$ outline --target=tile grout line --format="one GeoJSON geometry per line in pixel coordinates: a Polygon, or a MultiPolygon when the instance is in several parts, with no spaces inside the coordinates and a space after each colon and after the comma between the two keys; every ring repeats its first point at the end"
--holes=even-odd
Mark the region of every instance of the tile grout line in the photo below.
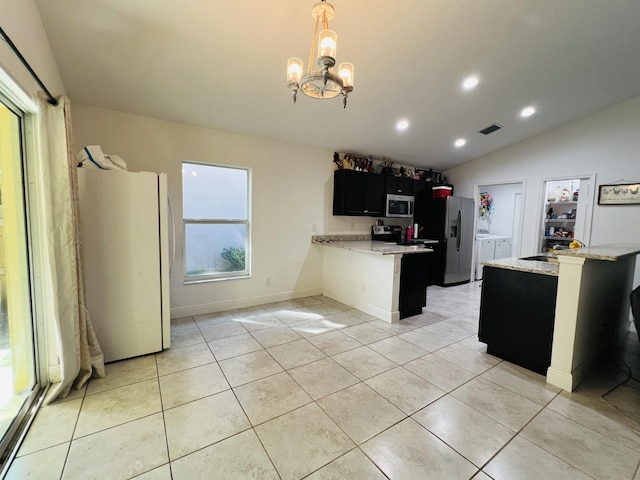
{"type": "MultiPolygon", "coordinates": [[[[162,394],[162,388],[160,382],[159,368],[158,363],[157,356],[154,355],[155,364],[156,368],[159,394],[162,417],[163,427],[165,439],[166,452],[167,456],[167,462],[169,470],[170,478],[173,478],[173,474],[172,469],[170,453],[167,428],[166,421],[164,404],[162,394]]],[[[154,469],[163,466],[161,465],[151,469],[150,471],[154,469]]],[[[146,473],[148,472],[143,472],[140,474],[146,473]]]]}
{"type": "MultiPolygon", "coordinates": [[[[495,458],[510,444],[512,443],[515,438],[521,436],[522,431],[536,419],[542,412],[546,410],[550,403],[561,394],[561,391],[555,394],[537,413],[518,430],[516,431],[514,436],[506,443],[492,456],[483,464],[480,470],[481,471],[495,458]]],[[[563,463],[579,471],[592,479],[593,477],[585,472],[580,468],[564,460],[548,450],[522,436],[522,438],[551,455],[563,463]]]]}
{"type": "MultiPolygon", "coordinates": [[[[69,443],[69,445],[66,452],[62,470],[60,474],[60,480],[62,480],[68,463],[70,453],[73,443],[76,439],[74,437],[79,421],[80,416],[84,405],[88,390],[88,388],[91,378],[84,387],[82,398],[74,426],[69,443]]],[[[106,377],[106,371],[105,374],[106,377]]]]}

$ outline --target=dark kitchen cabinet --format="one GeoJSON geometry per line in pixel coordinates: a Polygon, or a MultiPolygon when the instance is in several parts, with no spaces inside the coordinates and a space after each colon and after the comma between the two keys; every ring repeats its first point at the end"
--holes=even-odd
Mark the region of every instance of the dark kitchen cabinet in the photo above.
{"type": "Polygon", "coordinates": [[[433,250],[429,262],[428,279],[427,281],[429,286],[434,285],[444,285],[444,279],[446,255],[446,243],[440,242],[437,244],[433,244],[426,246],[433,250]]]}
{"type": "Polygon", "coordinates": [[[426,216],[428,196],[431,196],[432,192],[428,182],[421,180],[412,180],[413,184],[414,208],[414,219],[416,223],[420,223],[423,225],[419,220],[424,220],[426,216]]]}
{"type": "Polygon", "coordinates": [[[554,276],[485,266],[483,270],[483,275],[479,324],[479,341],[487,344],[487,353],[546,376],[550,364],[553,336],[558,278],[554,276]]]}
{"type": "Polygon", "coordinates": [[[413,179],[405,177],[385,176],[385,193],[391,194],[404,195],[413,195],[413,179]]]}
{"type": "Polygon", "coordinates": [[[385,178],[383,175],[352,170],[336,170],[334,173],[334,187],[333,210],[333,215],[374,216],[384,216],[385,178]]]}
{"type": "Polygon", "coordinates": [[[422,313],[422,308],[426,305],[427,285],[427,280],[429,265],[430,253],[413,254],[403,255],[401,261],[399,303],[399,310],[401,319],[420,314],[422,313]]]}
{"type": "Polygon", "coordinates": [[[433,234],[428,234],[429,226],[432,226],[432,219],[434,215],[433,209],[438,207],[439,202],[433,200],[433,187],[442,186],[448,186],[452,189],[451,193],[453,196],[453,185],[431,182],[420,180],[413,180],[414,212],[414,222],[424,227],[422,234],[425,238],[430,238],[439,239],[439,236],[433,236],[433,234]]]}

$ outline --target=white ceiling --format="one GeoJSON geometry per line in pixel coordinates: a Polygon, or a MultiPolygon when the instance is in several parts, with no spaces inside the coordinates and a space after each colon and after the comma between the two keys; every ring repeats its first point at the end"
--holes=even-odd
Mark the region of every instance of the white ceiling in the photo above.
{"type": "Polygon", "coordinates": [[[355,87],[345,111],[339,99],[315,100],[299,94],[296,106],[292,105],[285,74],[287,58],[296,56],[307,62],[314,22],[310,12],[315,0],[233,0],[36,0],[66,87],[72,102],[326,149],[388,158],[399,163],[445,170],[640,94],[640,0],[369,0],[332,0],[336,14],[330,25],[338,34],[337,62],[349,61],[355,64],[355,87]],[[460,82],[470,73],[479,75],[481,82],[473,92],[462,92],[460,82]],[[487,137],[476,132],[496,121],[505,128],[487,137]],[[537,114],[527,119],[519,119],[519,110],[528,105],[535,105],[537,114]],[[395,131],[395,121],[406,117],[412,124],[402,135],[395,131]],[[469,143],[462,149],[453,148],[453,140],[464,136],[469,143]]]}

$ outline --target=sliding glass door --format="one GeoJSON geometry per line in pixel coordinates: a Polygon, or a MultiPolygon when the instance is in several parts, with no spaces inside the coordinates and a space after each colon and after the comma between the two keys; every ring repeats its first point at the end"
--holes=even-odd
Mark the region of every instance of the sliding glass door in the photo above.
{"type": "Polygon", "coordinates": [[[7,100],[0,95],[0,468],[13,438],[36,396],[38,388],[36,353],[32,308],[30,263],[27,213],[25,192],[23,134],[23,114],[7,100]]]}

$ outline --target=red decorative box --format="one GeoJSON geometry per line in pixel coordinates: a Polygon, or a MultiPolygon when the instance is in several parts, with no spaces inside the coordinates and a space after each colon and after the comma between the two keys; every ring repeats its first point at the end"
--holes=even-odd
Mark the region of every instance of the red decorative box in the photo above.
{"type": "Polygon", "coordinates": [[[432,187],[432,194],[433,198],[444,198],[452,195],[452,187],[448,186],[436,186],[432,187]]]}

